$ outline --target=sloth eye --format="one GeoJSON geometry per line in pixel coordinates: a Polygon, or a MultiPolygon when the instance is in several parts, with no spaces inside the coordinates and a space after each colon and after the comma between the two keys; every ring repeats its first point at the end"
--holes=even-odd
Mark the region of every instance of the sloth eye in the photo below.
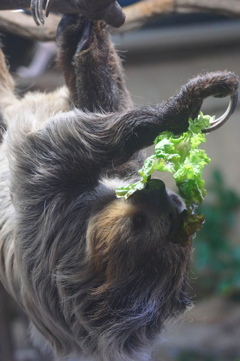
{"type": "Polygon", "coordinates": [[[177,195],[173,194],[172,196],[171,194],[171,199],[174,201],[177,206],[182,206],[183,204],[179,197],[177,195]]]}
{"type": "Polygon", "coordinates": [[[135,215],[134,216],[132,220],[133,224],[133,226],[136,228],[143,228],[145,226],[146,222],[146,218],[144,214],[137,214],[135,215]]]}

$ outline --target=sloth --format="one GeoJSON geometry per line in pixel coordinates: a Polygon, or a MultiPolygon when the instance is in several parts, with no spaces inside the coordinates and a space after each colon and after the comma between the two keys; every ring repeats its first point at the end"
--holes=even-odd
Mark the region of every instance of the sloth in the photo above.
{"type": "Polygon", "coordinates": [[[65,76],[66,86],[51,93],[28,93],[22,98],[15,96],[14,82],[8,71],[2,50],[0,54],[0,111],[3,124],[0,157],[0,278],[6,289],[25,311],[31,322],[31,334],[37,344],[51,348],[57,357],[68,357],[75,354],[81,360],[112,361],[138,361],[150,359],[151,352],[167,320],[178,315],[192,304],[187,290],[188,282],[187,271],[191,254],[192,236],[180,238],[185,205],[179,196],[167,189],[160,179],[159,187],[138,191],[127,200],[116,198],[115,188],[138,179],[137,171],[142,163],[142,150],[152,144],[157,135],[166,130],[179,134],[188,128],[188,118],[196,118],[204,99],[210,96],[224,97],[235,93],[238,86],[237,76],[228,71],[208,73],[195,77],[182,87],[178,93],[165,102],[150,106],[134,107],[126,86],[121,62],[110,39],[107,25],[101,20],[92,21],[81,15],[63,16],[58,31],[59,52],[57,59],[58,66],[65,76]]]}

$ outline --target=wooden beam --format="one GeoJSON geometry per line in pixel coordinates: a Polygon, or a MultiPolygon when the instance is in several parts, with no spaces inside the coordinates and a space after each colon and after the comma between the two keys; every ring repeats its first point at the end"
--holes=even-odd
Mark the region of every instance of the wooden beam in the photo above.
{"type": "Polygon", "coordinates": [[[23,13],[17,13],[9,11],[0,11],[0,30],[5,31],[35,40],[44,41],[50,41],[55,39],[57,26],[60,20],[60,16],[52,14],[46,20],[44,26],[37,27],[32,17],[27,15],[23,13]]]}
{"type": "Polygon", "coordinates": [[[189,11],[187,12],[196,11],[205,12],[224,15],[234,17],[238,17],[240,14],[240,1],[238,0],[176,0],[176,11],[189,11]]]}
{"type": "MultiPolygon", "coordinates": [[[[201,12],[224,15],[232,17],[240,17],[240,0],[143,0],[123,9],[126,16],[125,24],[117,31],[123,32],[133,28],[139,27],[151,19],[166,14],[188,12],[201,12]]],[[[0,11],[0,30],[3,30],[36,40],[45,41],[54,40],[57,26],[60,19],[60,16],[51,13],[45,22],[44,26],[37,27],[31,17],[21,13],[14,13],[10,11],[0,11]]],[[[25,4],[25,6],[29,6],[31,0],[0,0],[0,8],[14,6],[14,4],[25,4]]],[[[62,0],[60,3],[64,10],[65,2],[62,0]]],[[[71,0],[68,0],[68,6],[71,7],[71,0]]],[[[72,8],[75,12],[76,8],[72,8]]]]}
{"type": "Polygon", "coordinates": [[[155,18],[164,14],[179,13],[187,12],[191,13],[196,12],[202,12],[214,14],[223,15],[234,17],[240,17],[240,0],[143,0],[143,1],[136,3],[131,6],[124,8],[124,10],[126,17],[126,21],[124,25],[120,28],[120,31],[125,31],[144,24],[150,19],[155,18]]]}

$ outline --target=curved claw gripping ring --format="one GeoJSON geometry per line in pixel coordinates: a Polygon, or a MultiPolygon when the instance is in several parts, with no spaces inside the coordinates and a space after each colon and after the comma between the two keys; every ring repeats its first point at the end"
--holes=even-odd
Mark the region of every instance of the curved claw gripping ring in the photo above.
{"type": "MultiPolygon", "coordinates": [[[[123,12],[121,7],[117,1],[118,0],[105,0],[103,5],[106,7],[102,14],[101,9],[101,4],[102,4],[100,0],[95,0],[96,4],[98,2],[99,9],[100,13],[100,18],[96,18],[97,7],[92,9],[92,13],[90,12],[93,1],[89,1],[89,10],[87,4],[88,0],[74,0],[74,3],[77,9],[81,10],[82,15],[84,15],[93,20],[98,20],[102,19],[108,24],[117,28],[124,24],[125,16],[123,12]]],[[[44,19],[43,10],[45,10],[45,16],[48,17],[51,8],[55,0],[31,0],[31,5],[30,5],[33,18],[36,24],[39,25],[44,24],[44,19]]],[[[61,0],[58,0],[59,4],[61,0]]],[[[65,1],[67,5],[67,0],[65,0],[65,1]]]]}
{"type": "Polygon", "coordinates": [[[238,92],[237,92],[230,97],[230,101],[227,109],[223,115],[212,122],[209,127],[203,130],[202,132],[205,133],[209,133],[219,128],[220,127],[228,120],[235,110],[238,102],[238,92]]]}
{"type": "Polygon", "coordinates": [[[43,10],[45,10],[46,18],[49,14],[49,12],[52,4],[54,0],[31,0],[31,10],[33,18],[36,24],[39,25],[44,24],[44,21],[43,10]]]}

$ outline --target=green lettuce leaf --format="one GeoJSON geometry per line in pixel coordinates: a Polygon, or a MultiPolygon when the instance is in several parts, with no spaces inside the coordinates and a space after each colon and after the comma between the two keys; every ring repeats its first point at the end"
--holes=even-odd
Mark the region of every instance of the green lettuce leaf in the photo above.
{"type": "Polygon", "coordinates": [[[141,178],[138,182],[130,184],[126,187],[118,188],[116,191],[117,197],[122,197],[126,199],[138,190],[144,189],[149,181],[153,172],[156,171],[166,171],[172,173],[180,194],[186,203],[187,207],[192,207],[192,205],[201,203],[206,193],[205,187],[205,183],[202,177],[204,166],[210,162],[204,150],[198,148],[200,144],[206,141],[205,135],[201,131],[209,126],[210,122],[213,120],[210,116],[200,113],[197,119],[189,119],[189,126],[187,131],[179,136],[175,135],[171,132],[166,131],[160,134],[155,140],[155,154],[147,158],[139,172],[141,178]]]}

